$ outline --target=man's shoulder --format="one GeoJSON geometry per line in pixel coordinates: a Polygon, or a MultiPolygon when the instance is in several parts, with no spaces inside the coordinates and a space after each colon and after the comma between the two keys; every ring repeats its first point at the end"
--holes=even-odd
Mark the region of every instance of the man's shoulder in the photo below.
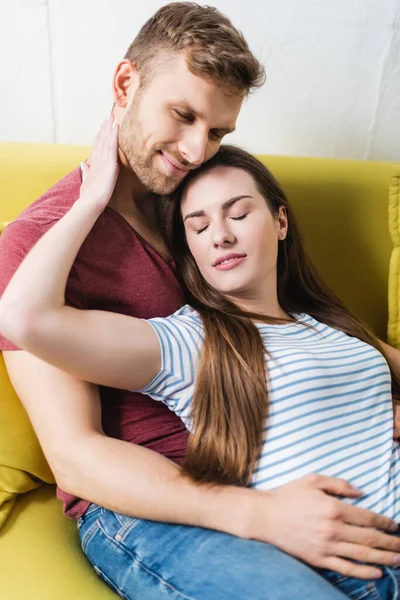
{"type": "Polygon", "coordinates": [[[69,173],[50,188],[36,200],[25,209],[11,224],[19,224],[19,229],[25,225],[27,229],[32,228],[36,225],[38,229],[45,231],[49,227],[64,216],[79,197],[81,182],[81,173],[79,167],[69,173]]]}
{"type": "Polygon", "coordinates": [[[68,174],[49,189],[41,196],[24,210],[19,216],[6,226],[0,237],[0,271],[9,270],[11,274],[29,251],[54,222],[62,218],[79,196],[81,181],[80,169],[78,168],[68,174]]]}

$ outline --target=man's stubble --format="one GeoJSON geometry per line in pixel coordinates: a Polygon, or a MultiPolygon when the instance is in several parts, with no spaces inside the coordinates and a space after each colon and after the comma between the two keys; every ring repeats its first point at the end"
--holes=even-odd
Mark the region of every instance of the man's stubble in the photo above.
{"type": "Polygon", "coordinates": [[[139,89],[120,126],[119,137],[119,145],[127,160],[132,170],[143,185],[150,191],[158,195],[166,195],[172,193],[181,181],[170,175],[162,173],[161,168],[157,168],[157,163],[161,162],[157,156],[160,151],[166,148],[166,145],[160,144],[150,149],[146,149],[142,126],[140,120],[140,103],[142,95],[139,89]]]}

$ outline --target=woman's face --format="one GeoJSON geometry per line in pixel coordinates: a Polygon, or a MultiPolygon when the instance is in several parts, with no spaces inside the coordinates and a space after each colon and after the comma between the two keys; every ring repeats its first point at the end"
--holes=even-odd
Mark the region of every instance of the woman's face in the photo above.
{"type": "Polygon", "coordinates": [[[204,279],[214,288],[233,299],[271,299],[271,293],[276,294],[278,242],[286,236],[287,228],[287,220],[285,210],[280,207],[279,216],[274,218],[264,198],[259,192],[251,175],[239,168],[221,166],[199,175],[189,182],[182,196],[181,211],[184,223],[188,246],[204,279]]]}

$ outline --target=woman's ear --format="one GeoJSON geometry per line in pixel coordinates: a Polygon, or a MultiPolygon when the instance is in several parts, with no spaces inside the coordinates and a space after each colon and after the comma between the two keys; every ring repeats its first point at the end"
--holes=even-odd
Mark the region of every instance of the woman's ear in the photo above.
{"type": "Polygon", "coordinates": [[[281,206],[279,209],[277,224],[278,230],[278,238],[281,240],[285,239],[287,234],[288,228],[288,222],[287,213],[285,207],[281,206]]]}
{"type": "Polygon", "coordinates": [[[132,96],[137,90],[139,86],[139,75],[136,67],[132,62],[127,59],[123,59],[117,66],[114,74],[113,85],[113,95],[116,107],[125,108],[132,96]]]}

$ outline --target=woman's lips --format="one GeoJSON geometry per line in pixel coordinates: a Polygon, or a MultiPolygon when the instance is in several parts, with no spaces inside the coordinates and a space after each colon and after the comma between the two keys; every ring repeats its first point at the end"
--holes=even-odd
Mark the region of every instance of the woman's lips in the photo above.
{"type": "Polygon", "coordinates": [[[233,257],[229,259],[225,262],[221,262],[215,265],[215,268],[222,271],[229,270],[234,268],[243,263],[246,258],[246,256],[236,256],[238,257],[233,257]]]}

